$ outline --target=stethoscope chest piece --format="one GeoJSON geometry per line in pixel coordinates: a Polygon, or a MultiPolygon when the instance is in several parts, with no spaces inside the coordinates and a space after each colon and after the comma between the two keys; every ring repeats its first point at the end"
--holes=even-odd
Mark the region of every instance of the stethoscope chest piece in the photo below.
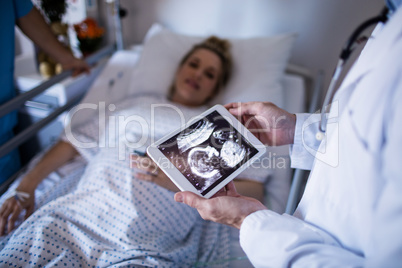
{"type": "Polygon", "coordinates": [[[321,141],[325,138],[325,133],[321,131],[318,131],[315,136],[316,140],[321,141]]]}

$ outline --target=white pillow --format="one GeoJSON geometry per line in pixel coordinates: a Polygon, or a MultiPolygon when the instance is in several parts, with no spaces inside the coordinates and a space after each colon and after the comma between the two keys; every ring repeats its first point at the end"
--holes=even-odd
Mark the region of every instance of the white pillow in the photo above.
{"type": "MultiPolygon", "coordinates": [[[[282,89],[280,82],[286,66],[296,34],[285,34],[276,36],[251,38],[247,39],[229,39],[232,45],[231,50],[234,65],[231,79],[221,94],[214,99],[212,104],[219,103],[225,104],[226,103],[240,101],[271,101],[281,107],[284,103],[282,89]]],[[[144,43],[144,47],[139,62],[133,73],[129,89],[130,93],[141,91],[151,91],[166,94],[173,80],[174,75],[183,56],[191,49],[193,45],[200,42],[206,38],[178,34],[166,29],[159,29],[155,32],[155,27],[152,27],[152,34],[148,35],[144,43]]]]}

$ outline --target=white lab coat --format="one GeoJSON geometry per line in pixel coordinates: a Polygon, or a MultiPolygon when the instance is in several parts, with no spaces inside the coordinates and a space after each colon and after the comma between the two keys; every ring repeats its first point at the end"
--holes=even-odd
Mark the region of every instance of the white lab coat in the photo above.
{"type": "Polygon", "coordinates": [[[268,210],[255,212],[245,219],[240,229],[240,243],[255,267],[402,267],[402,8],[399,9],[392,18],[366,47],[335,96],[335,101],[330,110],[327,137],[320,145],[319,152],[313,157],[306,156],[314,149],[314,137],[317,130],[317,124],[306,124],[306,115],[297,115],[295,142],[292,152],[292,164],[302,168],[313,167],[302,199],[294,215],[280,215],[268,210]],[[302,133],[304,138],[307,150],[302,145],[302,133]]]}

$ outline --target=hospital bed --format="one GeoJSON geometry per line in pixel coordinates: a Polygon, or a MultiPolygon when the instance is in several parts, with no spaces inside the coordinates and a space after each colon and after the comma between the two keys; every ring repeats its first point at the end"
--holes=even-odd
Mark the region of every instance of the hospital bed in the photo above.
{"type": "MultiPolygon", "coordinates": [[[[271,101],[291,112],[304,112],[306,108],[306,84],[312,85],[312,75],[303,68],[287,64],[295,36],[291,33],[279,36],[231,40],[235,64],[234,77],[224,92],[215,99],[213,103],[226,103],[234,101],[245,101],[260,100],[271,101]],[[286,68],[286,74],[282,73],[286,68]]],[[[166,86],[160,85],[169,85],[182,54],[190,48],[192,44],[204,38],[192,37],[174,33],[158,25],[151,28],[144,40],[144,44],[133,47],[129,49],[115,51],[103,66],[99,74],[80,103],[97,105],[102,101],[106,106],[120,101],[142,90],[148,92],[166,90],[166,86]]],[[[53,173],[40,184],[36,191],[36,207],[39,207],[72,190],[77,184],[86,167],[86,163],[82,157],[78,157],[53,173]]],[[[287,146],[269,148],[272,166],[278,165],[270,176],[276,178],[277,185],[273,184],[266,188],[266,202],[269,207],[279,212],[284,212],[291,179],[293,172],[290,168],[288,150],[287,146]]],[[[238,242],[238,231],[233,229],[230,245],[230,258],[223,260],[215,260],[208,263],[198,263],[194,266],[217,267],[228,262],[230,267],[246,267],[251,266],[241,249],[238,242]]],[[[74,116],[71,112],[66,118],[66,126],[74,128],[99,111],[92,109],[87,109],[80,112],[79,116],[74,116]]],[[[0,199],[0,204],[4,201],[18,184],[21,174],[18,179],[12,183],[7,191],[0,199]]],[[[44,152],[42,152],[30,162],[28,169],[36,163],[44,152]]]]}

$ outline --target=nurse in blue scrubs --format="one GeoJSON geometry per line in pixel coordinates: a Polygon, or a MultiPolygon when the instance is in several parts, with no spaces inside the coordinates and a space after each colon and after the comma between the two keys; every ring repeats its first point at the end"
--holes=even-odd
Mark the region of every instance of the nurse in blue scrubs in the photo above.
{"type": "MultiPolygon", "coordinates": [[[[70,51],[61,45],[54,36],[38,10],[33,6],[30,0],[9,0],[1,2],[0,15],[0,38],[2,39],[0,43],[0,105],[10,100],[16,95],[13,76],[14,70],[14,58],[15,54],[14,47],[14,30],[16,25],[33,41],[40,47],[62,64],[63,69],[73,69],[75,75],[84,72],[88,72],[89,68],[84,61],[74,58],[70,51]]],[[[17,148],[0,159],[0,185],[12,175],[19,170],[20,166],[19,154],[17,148]]],[[[13,129],[17,123],[17,112],[14,111],[0,118],[0,145],[2,145],[13,137],[13,129]]]]}

